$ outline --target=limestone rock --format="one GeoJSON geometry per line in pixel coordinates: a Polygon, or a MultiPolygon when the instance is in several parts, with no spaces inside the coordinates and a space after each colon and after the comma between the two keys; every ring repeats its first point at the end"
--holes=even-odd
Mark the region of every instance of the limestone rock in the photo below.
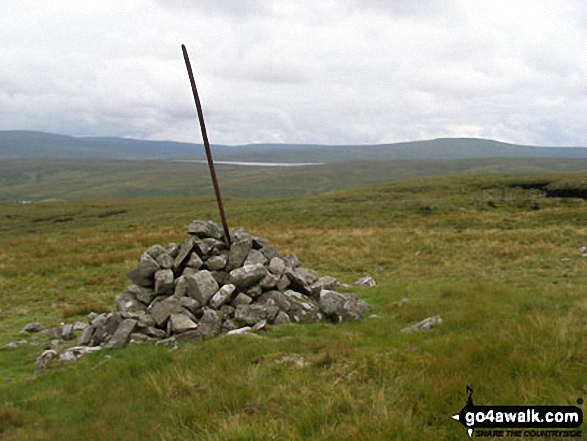
{"type": "Polygon", "coordinates": [[[245,260],[243,264],[244,266],[249,265],[260,264],[265,265],[268,263],[268,259],[259,251],[255,249],[252,249],[249,253],[245,260]]]}
{"type": "Polygon", "coordinates": [[[104,346],[105,348],[110,349],[117,349],[125,347],[129,343],[131,334],[135,329],[137,325],[137,321],[133,319],[125,319],[120,322],[120,324],[115,332],[108,342],[104,346]]]}
{"type": "Polygon", "coordinates": [[[54,350],[46,350],[38,357],[35,363],[35,369],[34,373],[37,374],[41,371],[45,369],[50,362],[52,360],[58,357],[58,352],[54,350]]]}
{"type": "Polygon", "coordinates": [[[127,277],[135,284],[148,287],[153,286],[153,280],[155,272],[161,268],[154,259],[150,255],[145,252],[141,255],[138,267],[134,270],[128,272],[127,277]]]}
{"type": "Polygon", "coordinates": [[[226,255],[220,255],[216,256],[213,256],[208,259],[206,263],[206,267],[211,271],[216,270],[220,270],[224,269],[226,265],[228,260],[226,255]]]}
{"type": "Polygon", "coordinates": [[[172,333],[175,334],[183,333],[184,332],[197,329],[198,325],[192,320],[184,314],[175,313],[170,315],[169,322],[169,327],[172,333]]]}
{"type": "Polygon", "coordinates": [[[245,305],[250,304],[253,300],[253,299],[245,294],[241,293],[239,293],[232,302],[232,306],[236,308],[240,305],[245,305]]]}
{"type": "Polygon", "coordinates": [[[376,285],[376,283],[373,277],[369,275],[364,277],[363,277],[356,281],[354,284],[356,286],[371,287],[376,285]]]}
{"type": "Polygon", "coordinates": [[[154,277],[155,283],[155,295],[161,295],[168,296],[173,294],[175,289],[174,280],[174,275],[172,269],[163,269],[156,272],[154,277]]]}
{"type": "Polygon", "coordinates": [[[242,290],[251,287],[260,281],[267,273],[267,269],[261,264],[254,265],[249,265],[238,268],[231,271],[229,278],[229,282],[237,287],[237,289],[242,290]]]}
{"type": "Polygon", "coordinates": [[[215,223],[211,221],[201,220],[194,220],[190,222],[187,228],[188,234],[195,236],[199,238],[213,238],[219,240],[224,240],[224,233],[220,226],[215,223]]]}
{"type": "Polygon", "coordinates": [[[226,268],[229,272],[242,266],[244,262],[252,248],[252,241],[250,237],[242,240],[239,240],[231,244],[228,256],[228,263],[226,268]]]}
{"type": "Polygon", "coordinates": [[[206,305],[219,288],[218,284],[210,272],[206,270],[202,270],[195,274],[188,277],[188,295],[197,301],[202,306],[206,305]]]}
{"type": "Polygon", "coordinates": [[[38,322],[33,322],[26,325],[25,325],[21,331],[21,333],[37,333],[45,330],[44,326],[43,326],[38,322]]]}
{"type": "Polygon", "coordinates": [[[182,306],[180,301],[176,297],[172,296],[160,301],[156,300],[149,306],[148,310],[150,314],[156,321],[157,325],[162,326],[167,320],[171,314],[178,313],[182,312],[182,306]]]}
{"type": "Polygon", "coordinates": [[[268,268],[271,273],[277,276],[281,276],[285,271],[286,268],[285,263],[282,258],[277,257],[273,257],[270,261],[268,268]]]}
{"type": "Polygon", "coordinates": [[[145,305],[149,305],[152,302],[156,295],[154,290],[149,288],[141,286],[134,284],[127,287],[126,293],[130,294],[133,297],[138,300],[145,305]]]}
{"type": "Polygon", "coordinates": [[[184,264],[186,260],[191,253],[194,247],[194,240],[190,238],[185,240],[180,244],[178,253],[174,260],[173,268],[174,272],[178,272],[183,264],[184,264]]]}
{"type": "Polygon", "coordinates": [[[211,308],[215,309],[219,309],[221,306],[230,301],[231,297],[235,291],[236,287],[232,284],[227,284],[220,288],[214,295],[210,300],[209,304],[211,308]]]}
{"type": "Polygon", "coordinates": [[[143,314],[147,307],[128,292],[118,295],[115,299],[115,304],[117,309],[124,318],[137,318],[143,314]]]}

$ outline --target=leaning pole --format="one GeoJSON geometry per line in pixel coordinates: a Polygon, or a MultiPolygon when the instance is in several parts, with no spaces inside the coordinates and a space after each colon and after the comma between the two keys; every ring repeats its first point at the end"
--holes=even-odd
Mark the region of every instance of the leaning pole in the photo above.
{"type": "Polygon", "coordinates": [[[203,114],[202,108],[196,86],[191,65],[185,45],[181,44],[184,60],[186,65],[197,111],[204,145],[213,185],[221,219],[227,244],[230,246],[230,235],[224,211],[222,199],[216,175],[210,147],[207,135],[203,114]]]}

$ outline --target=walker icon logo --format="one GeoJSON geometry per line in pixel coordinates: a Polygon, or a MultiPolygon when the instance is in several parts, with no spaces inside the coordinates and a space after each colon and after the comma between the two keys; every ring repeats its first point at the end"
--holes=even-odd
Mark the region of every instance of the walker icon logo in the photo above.
{"type": "MultiPolygon", "coordinates": [[[[560,429],[576,429],[583,423],[583,414],[581,408],[574,406],[478,406],[473,403],[472,395],[473,389],[467,385],[468,398],[466,404],[457,414],[453,415],[452,419],[460,422],[467,430],[469,437],[475,432],[476,437],[561,437],[581,437],[581,430],[569,431],[560,429]],[[556,429],[554,430],[522,430],[524,429],[556,429]],[[508,430],[495,430],[497,429],[510,429],[508,430]]],[[[577,400],[580,405],[582,400],[577,400]]]]}

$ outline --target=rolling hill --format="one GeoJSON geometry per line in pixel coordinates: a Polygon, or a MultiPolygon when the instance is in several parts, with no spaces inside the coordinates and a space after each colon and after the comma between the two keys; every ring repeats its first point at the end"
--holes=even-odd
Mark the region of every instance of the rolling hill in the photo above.
{"type": "MultiPolygon", "coordinates": [[[[302,144],[251,144],[235,146],[213,145],[215,160],[234,161],[292,162],[323,162],[327,163],[366,160],[447,160],[481,158],[587,158],[587,148],[577,147],[538,147],[509,144],[486,139],[466,138],[442,138],[433,140],[371,145],[324,145],[302,144]]],[[[67,159],[117,159],[150,160],[205,159],[202,145],[167,141],[155,141],[119,138],[77,137],[40,132],[24,131],[0,131],[0,159],[37,159],[44,158],[67,159]]]]}

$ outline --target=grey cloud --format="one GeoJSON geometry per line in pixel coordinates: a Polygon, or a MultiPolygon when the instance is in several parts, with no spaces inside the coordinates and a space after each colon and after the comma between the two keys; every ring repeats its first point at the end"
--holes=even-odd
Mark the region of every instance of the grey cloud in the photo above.
{"type": "Polygon", "coordinates": [[[270,12],[269,2],[261,0],[154,0],[160,7],[176,12],[201,12],[209,14],[217,14],[231,16],[251,16],[264,15],[270,12]]]}

